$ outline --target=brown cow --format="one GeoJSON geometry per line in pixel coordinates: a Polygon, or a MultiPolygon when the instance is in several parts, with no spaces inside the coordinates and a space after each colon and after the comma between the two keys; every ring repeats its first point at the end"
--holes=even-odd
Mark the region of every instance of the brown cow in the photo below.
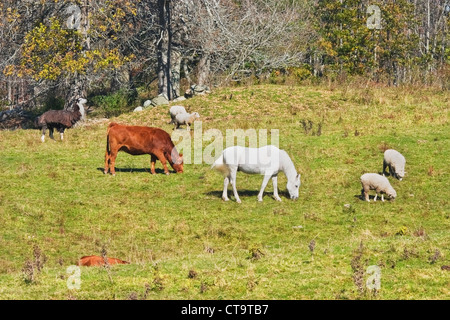
{"type": "Polygon", "coordinates": [[[110,123],[108,127],[106,151],[105,156],[105,166],[104,173],[107,174],[109,169],[112,175],[115,175],[115,160],[119,151],[124,151],[132,155],[151,154],[151,173],[155,175],[155,163],[158,158],[163,165],[165,174],[170,174],[165,161],[168,161],[174,170],[178,173],[183,173],[183,159],[182,154],[178,154],[169,134],[163,130],[158,128],[139,126],[128,126],[115,123],[110,123]]]}
{"type": "MultiPolygon", "coordinates": [[[[101,266],[105,265],[105,261],[103,257],[92,255],[94,256],[84,256],[80,258],[77,264],[79,266],[101,266]]],[[[120,264],[129,264],[129,262],[125,261],[115,258],[107,258],[107,261],[109,265],[120,264]]]]}

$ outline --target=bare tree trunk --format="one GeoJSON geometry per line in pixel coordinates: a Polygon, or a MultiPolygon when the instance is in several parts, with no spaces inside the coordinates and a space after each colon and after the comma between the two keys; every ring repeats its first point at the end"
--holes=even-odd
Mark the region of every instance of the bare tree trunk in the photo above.
{"type": "MultiPolygon", "coordinates": [[[[73,76],[73,78],[69,80],[69,90],[66,95],[64,109],[69,110],[73,110],[73,107],[79,97],[87,98],[86,80],[86,76],[78,73],[73,76]]],[[[81,45],[82,47],[81,54],[84,55],[86,51],[90,51],[89,22],[89,0],[83,0],[81,6],[81,10],[80,25],[79,30],[82,36],[82,41],[81,45]]]]}
{"type": "Polygon", "coordinates": [[[183,65],[184,74],[188,82],[189,87],[190,87],[192,83],[192,79],[191,79],[189,70],[188,65],[188,59],[185,59],[183,65]]]}
{"type": "Polygon", "coordinates": [[[181,69],[182,56],[181,52],[176,47],[172,46],[170,61],[172,63],[170,64],[171,70],[170,74],[171,76],[170,80],[171,84],[171,100],[178,98],[180,95],[180,91],[181,69]]]}
{"type": "Polygon", "coordinates": [[[208,54],[202,56],[199,62],[198,69],[198,84],[202,86],[204,86],[207,82],[209,77],[210,67],[210,58],[208,54]]]}
{"type": "Polygon", "coordinates": [[[171,81],[171,39],[170,14],[170,0],[158,0],[159,19],[160,37],[158,44],[158,93],[164,95],[170,100],[172,96],[171,81]]]}

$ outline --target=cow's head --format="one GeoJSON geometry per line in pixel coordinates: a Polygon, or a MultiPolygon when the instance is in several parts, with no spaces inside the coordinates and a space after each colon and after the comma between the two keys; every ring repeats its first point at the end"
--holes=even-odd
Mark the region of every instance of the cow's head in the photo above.
{"type": "Polygon", "coordinates": [[[177,173],[183,173],[183,154],[180,153],[178,156],[178,157],[171,159],[173,160],[173,164],[172,166],[177,173]]]}

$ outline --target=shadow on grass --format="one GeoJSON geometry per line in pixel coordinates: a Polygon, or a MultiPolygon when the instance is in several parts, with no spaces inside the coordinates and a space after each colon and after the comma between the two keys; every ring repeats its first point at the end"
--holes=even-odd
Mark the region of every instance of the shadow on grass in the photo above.
{"type": "MultiPolygon", "coordinates": [[[[358,195],[354,195],[354,198],[357,198],[362,201],[365,201],[364,197],[360,194],[358,195]]],[[[375,196],[373,195],[369,195],[369,200],[372,202],[374,200],[375,196]]],[[[385,194],[384,200],[388,202],[391,201],[390,199],[386,197],[386,196],[385,194]]],[[[381,197],[380,195],[375,202],[379,202],[378,201],[382,202],[381,197]]]]}
{"type": "MultiPolygon", "coordinates": [[[[150,169],[151,168],[121,168],[115,167],[115,169],[116,173],[121,172],[136,173],[145,172],[151,174],[150,169]]],[[[163,169],[159,168],[155,168],[155,173],[158,174],[165,174],[163,169]]],[[[99,167],[96,169],[100,171],[103,173],[104,169],[99,167]]],[[[169,173],[177,174],[176,173],[174,170],[169,170],[169,173]]]]}
{"type": "MultiPolygon", "coordinates": [[[[245,197],[255,197],[259,194],[259,190],[237,190],[238,194],[240,198],[245,197]]],[[[210,191],[204,194],[206,195],[216,197],[220,199],[222,198],[222,192],[224,191],[210,191]]],[[[284,198],[289,199],[290,197],[287,192],[280,192],[279,190],[279,195],[282,199],[284,198]]],[[[263,194],[263,198],[268,197],[273,198],[273,192],[264,192],[263,194]]],[[[229,189],[228,192],[228,196],[230,199],[230,196],[234,199],[233,191],[229,189]]]]}

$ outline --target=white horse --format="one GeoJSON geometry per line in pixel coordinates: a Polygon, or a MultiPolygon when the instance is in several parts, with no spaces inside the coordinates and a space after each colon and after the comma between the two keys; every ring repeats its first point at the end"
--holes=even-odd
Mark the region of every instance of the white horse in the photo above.
{"type": "Polygon", "coordinates": [[[272,145],[259,148],[249,148],[238,146],[226,148],[212,166],[224,174],[224,186],[222,198],[225,202],[229,200],[227,193],[228,184],[231,183],[237,204],[241,202],[236,189],[236,175],[238,170],[250,174],[259,174],[264,175],[264,177],[260,191],[258,195],[258,201],[262,201],[264,191],[270,178],[272,178],[274,191],[274,198],[278,201],[282,201],[278,194],[277,183],[277,176],[279,171],[283,171],[287,178],[287,189],[292,200],[298,199],[300,183],[300,176],[297,172],[292,161],[287,153],[272,145]]]}

